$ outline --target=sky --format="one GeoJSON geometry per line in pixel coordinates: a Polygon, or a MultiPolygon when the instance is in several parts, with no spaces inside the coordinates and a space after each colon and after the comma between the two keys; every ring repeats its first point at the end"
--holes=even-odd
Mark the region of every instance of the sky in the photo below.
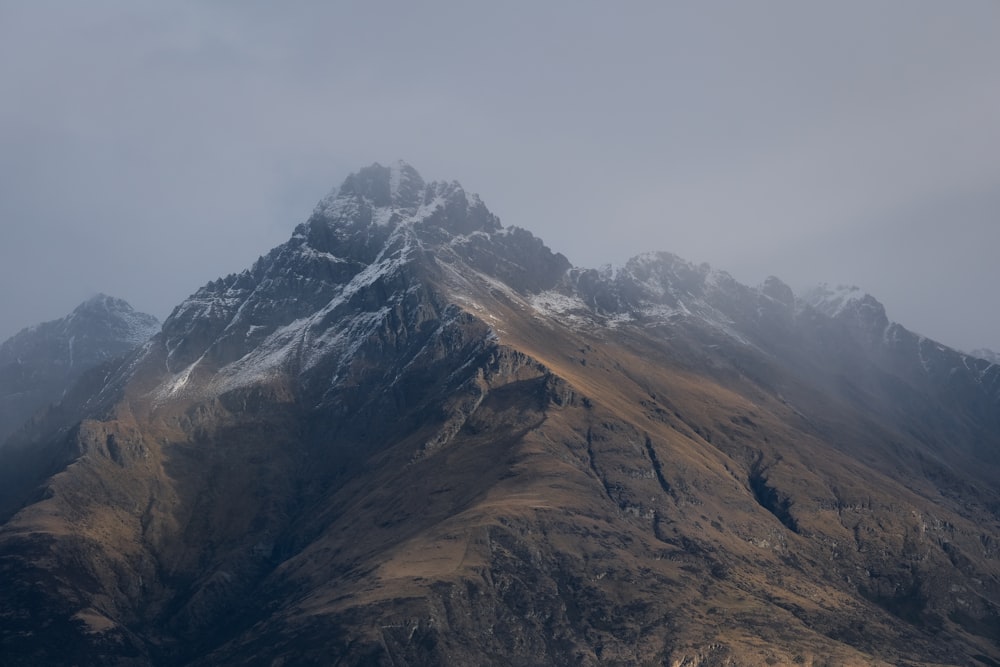
{"type": "Polygon", "coordinates": [[[800,292],[820,282],[857,285],[883,301],[892,320],[959,349],[1000,348],[1000,4],[994,0],[916,0],[619,2],[319,1],[0,0],[0,341],[27,325],[62,316],[98,291],[118,296],[162,319],[198,286],[242,268],[289,237],[327,191],[362,166],[405,159],[428,180],[457,180],[481,197],[504,224],[526,227],[578,266],[620,264],[641,251],[664,250],[726,271],[751,286],[774,274],[800,292]]]}

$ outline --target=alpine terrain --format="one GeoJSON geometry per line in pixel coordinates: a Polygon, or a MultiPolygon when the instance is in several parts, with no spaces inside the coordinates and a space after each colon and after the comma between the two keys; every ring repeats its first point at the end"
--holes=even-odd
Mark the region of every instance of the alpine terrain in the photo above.
{"type": "Polygon", "coordinates": [[[154,316],[135,311],[126,301],[99,293],[81,304],[66,317],[27,328],[0,344],[0,443],[15,434],[14,441],[24,443],[20,447],[12,445],[0,451],[0,517],[21,502],[24,492],[34,487],[39,476],[57,471],[53,461],[46,458],[44,449],[37,448],[33,443],[36,437],[60,425],[64,427],[79,420],[83,412],[75,398],[79,396],[86,400],[89,391],[101,386],[118,358],[134,350],[159,331],[160,323],[154,316]],[[68,393],[77,382],[81,386],[73,396],[68,393]]]}
{"type": "Polygon", "coordinates": [[[288,240],[241,273],[210,282],[178,306],[151,341],[68,387],[60,406],[14,434],[0,450],[0,466],[21,483],[0,487],[0,661],[5,665],[684,665],[1000,665],[1000,365],[941,346],[889,320],[881,303],[857,289],[822,287],[799,298],[776,277],[749,288],[722,272],[663,253],[642,254],[616,270],[577,269],[526,230],[507,226],[456,183],[425,183],[412,166],[365,167],[331,192],[288,240]]]}
{"type": "Polygon", "coordinates": [[[125,301],[100,294],[81,304],[68,316],[23,330],[0,345],[0,440],[4,439],[26,420],[43,407],[60,401],[67,388],[95,366],[126,353],[146,341],[160,329],[160,322],[151,315],[137,312],[125,301]]]}

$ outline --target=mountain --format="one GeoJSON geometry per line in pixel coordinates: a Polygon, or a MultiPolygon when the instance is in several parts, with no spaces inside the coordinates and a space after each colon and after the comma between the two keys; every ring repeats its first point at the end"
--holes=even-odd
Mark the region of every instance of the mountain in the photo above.
{"type": "Polygon", "coordinates": [[[972,351],[971,355],[986,360],[993,364],[997,364],[1000,363],[1000,354],[990,349],[983,348],[972,351]]]}
{"type": "Polygon", "coordinates": [[[211,282],[177,307],[147,346],[77,386],[63,401],[61,417],[38,425],[4,452],[31,484],[0,492],[0,638],[5,664],[222,665],[774,665],[1000,665],[1000,366],[937,344],[889,321],[882,304],[857,290],[822,288],[799,299],[776,277],[749,288],[722,272],[663,253],[643,254],[617,270],[578,269],[524,229],[503,226],[478,198],[453,183],[426,183],[411,166],[363,168],[330,193],[288,240],[243,272],[211,282]],[[31,452],[30,463],[10,458],[12,449],[31,452]]]}
{"type": "Polygon", "coordinates": [[[123,355],[147,340],[160,329],[156,317],[135,311],[126,301],[100,294],[81,304],[66,317],[27,328],[0,344],[0,443],[37,411],[61,399],[65,391],[87,371],[110,359],[123,355]]]}

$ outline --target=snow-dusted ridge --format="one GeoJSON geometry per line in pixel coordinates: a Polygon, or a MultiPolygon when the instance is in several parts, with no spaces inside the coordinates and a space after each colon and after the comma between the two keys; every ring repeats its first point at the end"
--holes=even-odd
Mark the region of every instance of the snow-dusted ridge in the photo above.
{"type": "Polygon", "coordinates": [[[350,177],[320,202],[310,220],[297,228],[289,241],[258,261],[250,271],[208,284],[176,309],[164,327],[170,375],[153,393],[158,400],[201,393],[216,394],[282,377],[306,373],[322,363],[324,368],[344,365],[374,332],[385,326],[391,305],[407,298],[407,281],[400,273],[418,254],[457,237],[501,233],[500,224],[476,196],[467,196],[458,183],[424,183],[417,172],[403,162],[388,168],[374,165],[350,177]],[[215,332],[194,350],[191,345],[208,321],[215,332]],[[314,291],[306,305],[300,284],[314,291]],[[200,371],[204,371],[201,382],[190,382],[200,371]],[[382,294],[372,303],[372,294],[382,294]]]}
{"type": "Polygon", "coordinates": [[[102,373],[107,386],[90,394],[88,403],[96,405],[113,391],[112,381],[125,381],[113,369],[112,360],[133,360],[138,348],[149,341],[161,327],[156,317],[135,311],[125,300],[99,294],[82,303],[65,317],[26,328],[0,344],[0,444],[30,417],[46,406],[62,402],[73,393],[73,387],[84,378],[96,378],[102,373]]]}
{"type": "Polygon", "coordinates": [[[853,285],[841,285],[831,286],[825,282],[804,293],[801,298],[803,302],[830,316],[835,317],[850,308],[862,303],[867,299],[874,299],[869,294],[857,286],[853,285]]]}
{"type": "Polygon", "coordinates": [[[545,326],[574,328],[591,333],[629,327],[684,327],[696,337],[719,334],[737,345],[781,355],[771,338],[781,327],[793,327],[798,317],[821,323],[833,320],[857,334],[862,348],[906,354],[925,376],[940,372],[941,366],[964,367],[982,383],[996,383],[986,361],[938,360],[949,351],[888,321],[881,303],[855,286],[821,286],[797,299],[788,286],[772,276],[757,288],[745,287],[727,273],[662,252],[643,253],[621,266],[596,270],[575,268],[524,229],[503,227],[477,196],[467,194],[457,182],[427,182],[408,164],[399,161],[385,168],[377,163],[352,175],[320,201],[309,220],[296,228],[289,241],[260,259],[250,270],[207,285],[178,307],[163,328],[169,373],[155,393],[163,400],[200,391],[216,394],[281,378],[293,378],[319,369],[336,383],[365,343],[399,325],[399,307],[413,290],[443,288],[443,298],[473,316],[500,340],[508,330],[501,311],[522,312],[545,326]]]}
{"type": "MultiPolygon", "coordinates": [[[[31,355],[31,351],[46,340],[64,349],[72,367],[76,363],[81,346],[96,345],[99,349],[95,351],[100,358],[119,354],[130,347],[138,346],[150,339],[160,328],[160,323],[154,316],[139,312],[124,300],[104,294],[97,294],[80,304],[66,317],[27,327],[0,344],[0,363],[10,363],[31,355]]],[[[46,354],[50,357],[55,353],[50,349],[46,354]]]]}
{"type": "Polygon", "coordinates": [[[821,284],[801,295],[798,307],[812,309],[832,319],[845,323],[854,331],[861,331],[878,354],[893,356],[908,360],[929,381],[958,373],[965,374],[990,395],[996,394],[1000,403],[1000,365],[982,355],[964,353],[912,331],[901,325],[888,319],[883,305],[869,293],[856,286],[821,284]]]}

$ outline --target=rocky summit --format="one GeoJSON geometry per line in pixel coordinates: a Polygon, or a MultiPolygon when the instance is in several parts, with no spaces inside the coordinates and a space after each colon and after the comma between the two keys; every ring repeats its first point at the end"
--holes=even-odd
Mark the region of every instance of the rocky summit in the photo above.
{"type": "Polygon", "coordinates": [[[723,272],[661,252],[636,257],[619,269],[578,269],[522,228],[504,227],[479,199],[454,183],[426,183],[411,166],[365,167],[331,192],[288,240],[243,272],[211,282],[178,306],[149,344],[69,387],[57,415],[39,419],[0,449],[0,465],[18,472],[20,484],[0,490],[0,661],[5,665],[686,665],[1000,665],[1000,365],[958,352],[892,323],[878,300],[856,289],[823,287],[799,298],[776,277],[749,288],[723,272]]]}
{"type": "Polygon", "coordinates": [[[0,441],[7,437],[37,411],[62,399],[67,389],[88,371],[109,360],[124,354],[146,341],[159,330],[160,324],[154,316],[138,312],[123,300],[99,294],[81,304],[66,317],[27,328],[0,344],[0,441]]]}

